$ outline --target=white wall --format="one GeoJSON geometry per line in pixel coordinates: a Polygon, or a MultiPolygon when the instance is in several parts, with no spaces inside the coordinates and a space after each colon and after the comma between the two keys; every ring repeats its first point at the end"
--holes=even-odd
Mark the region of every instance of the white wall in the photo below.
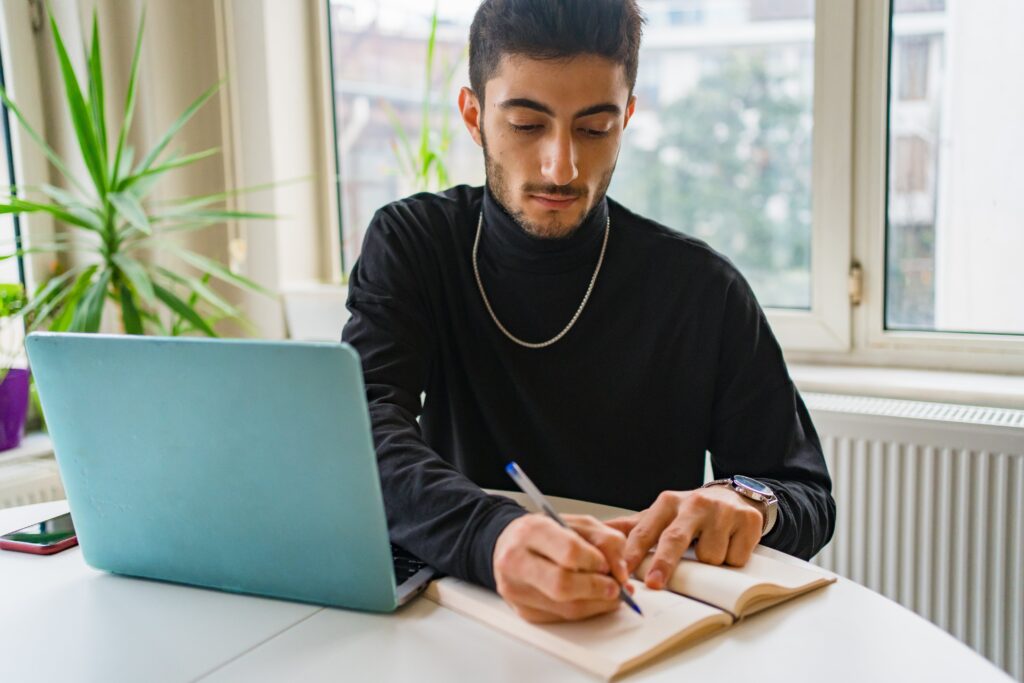
{"type": "MultiPolygon", "coordinates": [[[[240,198],[237,208],[278,214],[281,218],[270,225],[264,221],[248,221],[238,226],[238,238],[246,242],[247,270],[262,283],[279,291],[299,283],[331,280],[333,273],[340,272],[331,174],[333,156],[330,122],[323,120],[323,98],[331,96],[322,88],[327,49],[320,36],[319,3],[311,1],[269,0],[224,0],[223,31],[227,66],[230,119],[227,143],[232,146],[233,186],[247,187],[275,181],[288,181],[271,191],[240,198]]],[[[265,336],[279,337],[285,334],[279,305],[259,295],[246,295],[246,305],[265,336]]]]}

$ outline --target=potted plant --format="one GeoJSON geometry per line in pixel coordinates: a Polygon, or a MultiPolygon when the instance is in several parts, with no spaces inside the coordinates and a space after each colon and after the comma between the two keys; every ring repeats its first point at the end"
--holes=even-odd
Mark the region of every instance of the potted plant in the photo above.
{"type": "Polygon", "coordinates": [[[138,68],[145,20],[144,12],[138,28],[118,134],[108,129],[97,15],[94,10],[90,45],[87,50],[87,73],[81,81],[74,71],[55,19],[48,15],[74,133],[89,178],[81,180],[69,171],[70,166],[35,131],[2,87],[0,97],[68,184],[66,189],[44,184],[37,188],[15,187],[6,201],[0,200],[0,213],[46,213],[88,239],[76,239],[70,234],[58,234],[51,242],[18,249],[0,258],[40,252],[77,256],[69,266],[43,283],[20,311],[26,322],[26,333],[41,328],[57,331],[98,332],[105,307],[113,308],[123,332],[130,334],[157,333],[167,335],[194,333],[217,336],[212,325],[222,318],[232,318],[253,329],[243,313],[208,286],[212,277],[245,289],[276,295],[217,261],[182,247],[171,237],[187,231],[201,230],[231,219],[271,219],[275,215],[226,210],[221,206],[231,195],[263,188],[252,188],[164,201],[150,201],[148,195],[162,176],[217,153],[216,148],[190,154],[164,153],[177,133],[218,89],[219,83],[206,90],[179,117],[145,155],[137,155],[128,142],[136,101],[138,68]],[[143,248],[175,256],[179,265],[196,267],[203,275],[196,277],[186,269],[159,265],[138,257],[143,248]]]}
{"type": "Polygon", "coordinates": [[[26,416],[29,405],[29,370],[25,367],[13,367],[24,362],[22,320],[17,316],[25,306],[26,300],[24,289],[20,284],[0,284],[0,451],[18,447],[23,436],[26,416]]]}

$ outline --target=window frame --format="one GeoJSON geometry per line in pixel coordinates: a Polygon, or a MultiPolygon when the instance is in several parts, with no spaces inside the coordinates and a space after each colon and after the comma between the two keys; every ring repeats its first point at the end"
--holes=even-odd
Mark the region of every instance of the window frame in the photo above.
{"type": "MultiPolygon", "coordinates": [[[[811,310],[765,308],[766,315],[789,361],[821,365],[856,365],[1024,374],[1024,336],[887,330],[884,325],[884,296],[888,130],[890,0],[853,3],[815,0],[812,187],[811,310]],[[852,270],[855,264],[862,268],[861,303],[851,304],[852,270]]],[[[318,16],[323,47],[323,121],[333,129],[333,89],[330,82],[328,0],[320,0],[318,16]]],[[[337,198],[332,196],[331,238],[335,243],[341,220],[337,198]]],[[[340,278],[340,243],[334,255],[336,279],[340,278]]]]}
{"type": "Polygon", "coordinates": [[[788,361],[813,365],[837,365],[946,370],[1024,375],[1024,336],[996,334],[885,330],[885,280],[887,212],[890,18],[891,0],[857,3],[856,20],[855,94],[853,113],[853,217],[851,233],[853,261],[860,264],[863,270],[862,303],[852,308],[852,347],[846,352],[817,351],[783,346],[788,361]]]}
{"type": "Polygon", "coordinates": [[[976,371],[1024,373],[1024,335],[886,330],[885,325],[885,283],[887,187],[888,161],[889,71],[891,0],[882,0],[873,3],[860,3],[858,10],[858,84],[861,88],[857,100],[855,201],[860,210],[854,225],[855,250],[864,266],[866,276],[864,304],[855,310],[856,356],[871,364],[945,368],[976,371]]]}
{"type": "Polygon", "coordinates": [[[854,3],[815,0],[812,183],[811,288],[811,310],[765,308],[765,313],[782,347],[790,351],[848,351],[851,347],[851,310],[849,294],[849,275],[851,251],[852,197],[852,150],[854,75],[854,3]]]}
{"type": "MultiPolygon", "coordinates": [[[[36,46],[45,16],[42,1],[33,0],[25,2],[0,2],[0,41],[8,92],[34,129],[46,139],[46,133],[42,108],[41,81],[36,46]]],[[[11,151],[16,182],[20,185],[37,185],[49,181],[48,160],[12,113],[9,118],[11,151]]],[[[38,212],[20,215],[22,248],[30,248],[34,243],[51,242],[54,232],[54,223],[47,213],[38,212]]],[[[33,254],[23,259],[23,272],[26,288],[31,292],[48,271],[50,257],[46,254],[33,254]]]]}

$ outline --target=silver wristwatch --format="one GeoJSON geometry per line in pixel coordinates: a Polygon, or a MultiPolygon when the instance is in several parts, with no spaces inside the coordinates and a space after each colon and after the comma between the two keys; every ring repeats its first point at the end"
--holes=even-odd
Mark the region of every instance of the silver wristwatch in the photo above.
{"type": "Polygon", "coordinates": [[[766,512],[761,533],[762,537],[769,533],[776,523],[778,512],[778,500],[772,489],[763,483],[754,479],[740,475],[711,481],[704,484],[702,488],[721,485],[728,486],[741,495],[756,501],[766,503],[766,512]]]}

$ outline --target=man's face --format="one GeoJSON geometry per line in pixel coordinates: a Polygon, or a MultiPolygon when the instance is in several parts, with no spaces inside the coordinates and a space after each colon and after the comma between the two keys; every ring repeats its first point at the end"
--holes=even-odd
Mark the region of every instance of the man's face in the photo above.
{"type": "Polygon", "coordinates": [[[495,75],[485,83],[483,114],[477,97],[469,88],[463,88],[458,99],[462,116],[473,138],[483,147],[488,184],[494,196],[526,231],[538,237],[564,237],[575,231],[589,211],[604,197],[615,167],[623,130],[633,111],[636,97],[630,97],[623,66],[596,55],[583,55],[564,60],[538,60],[516,55],[505,55],[495,75]]]}

